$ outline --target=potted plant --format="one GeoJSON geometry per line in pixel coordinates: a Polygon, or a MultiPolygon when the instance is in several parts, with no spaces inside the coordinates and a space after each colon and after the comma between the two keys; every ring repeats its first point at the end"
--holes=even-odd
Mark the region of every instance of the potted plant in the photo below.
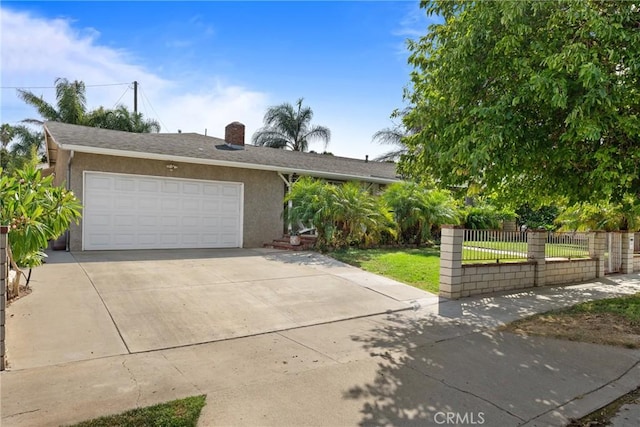
{"type": "Polygon", "coordinates": [[[292,227],[291,231],[290,232],[290,244],[293,246],[298,246],[302,243],[301,242],[299,231],[296,227],[292,227]]]}

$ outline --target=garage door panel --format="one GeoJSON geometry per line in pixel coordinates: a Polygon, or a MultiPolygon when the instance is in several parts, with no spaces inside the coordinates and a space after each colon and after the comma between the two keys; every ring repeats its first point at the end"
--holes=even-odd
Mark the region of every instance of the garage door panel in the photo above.
{"type": "Polygon", "coordinates": [[[96,190],[107,190],[111,189],[113,181],[108,177],[97,175],[87,176],[87,184],[96,190]]]}
{"type": "Polygon", "coordinates": [[[141,229],[148,228],[156,228],[158,225],[158,217],[155,215],[138,215],[137,220],[138,225],[141,229]]]}
{"type": "Polygon", "coordinates": [[[163,212],[172,211],[177,211],[180,207],[180,200],[177,198],[168,198],[164,199],[165,198],[161,199],[160,207],[163,212]]]}
{"type": "Polygon", "coordinates": [[[220,185],[216,184],[203,184],[203,194],[212,196],[219,195],[220,193],[220,185]]]}
{"type": "Polygon", "coordinates": [[[191,212],[192,211],[199,211],[200,209],[200,201],[197,199],[183,199],[182,202],[182,207],[183,211],[191,212]]]}
{"type": "Polygon", "coordinates": [[[156,247],[159,243],[158,241],[157,234],[145,233],[139,233],[138,236],[138,240],[140,244],[151,248],[156,247]]]}
{"type": "Polygon", "coordinates": [[[148,179],[144,179],[139,181],[139,184],[138,191],[142,193],[154,193],[158,192],[159,186],[159,182],[155,180],[148,179]]]}
{"type": "Polygon", "coordinates": [[[185,227],[200,227],[201,218],[197,216],[184,216],[186,217],[182,217],[182,226],[185,227]]]}
{"type": "Polygon", "coordinates": [[[189,246],[198,244],[200,240],[200,237],[198,233],[194,233],[192,234],[183,234],[182,237],[182,243],[189,246]]]}
{"type": "Polygon", "coordinates": [[[239,190],[236,186],[222,185],[222,194],[225,196],[229,196],[234,197],[238,196],[239,192],[239,190]]]}
{"type": "Polygon", "coordinates": [[[183,194],[187,194],[192,195],[201,193],[201,186],[200,184],[190,183],[183,183],[183,185],[182,190],[183,194]]]}
{"type": "Polygon", "coordinates": [[[135,180],[128,178],[115,178],[115,181],[114,186],[115,190],[120,191],[131,192],[136,191],[137,188],[135,180]]]}
{"type": "Polygon", "coordinates": [[[221,236],[220,241],[222,244],[229,245],[234,244],[232,243],[236,241],[236,234],[234,233],[222,233],[221,236]]]}
{"type": "Polygon", "coordinates": [[[176,194],[180,192],[180,186],[178,182],[167,181],[163,181],[162,183],[162,187],[161,191],[164,193],[171,194],[176,194]]]}
{"type": "Polygon", "coordinates": [[[111,215],[100,214],[86,215],[84,220],[87,225],[102,227],[111,226],[111,215]]]}
{"type": "Polygon", "coordinates": [[[237,204],[233,202],[225,200],[221,203],[221,207],[220,211],[224,214],[237,214],[239,209],[238,208],[237,204]]]}
{"type": "Polygon", "coordinates": [[[113,225],[117,226],[118,227],[135,227],[137,224],[136,217],[133,215],[125,215],[119,214],[113,216],[114,222],[113,220],[113,225]]]}
{"type": "Polygon", "coordinates": [[[203,200],[202,204],[202,208],[204,212],[211,213],[216,213],[220,212],[220,202],[217,200],[203,200]]]}
{"type": "Polygon", "coordinates": [[[205,244],[210,245],[213,247],[219,246],[221,244],[218,233],[216,234],[206,233],[202,235],[203,242],[205,242],[205,244]]]}
{"type": "Polygon", "coordinates": [[[155,212],[159,207],[158,199],[156,198],[144,197],[138,199],[138,212],[142,212],[149,211],[155,212]]]}
{"type": "Polygon", "coordinates": [[[242,184],[117,174],[85,172],[85,216],[83,220],[84,249],[125,249],[241,247],[242,207],[242,184]]]}
{"type": "Polygon", "coordinates": [[[132,247],[134,244],[134,237],[132,234],[119,232],[120,233],[115,233],[113,236],[113,243],[117,245],[126,246],[132,247]]]}
{"type": "Polygon", "coordinates": [[[106,248],[110,246],[111,244],[111,237],[109,234],[99,233],[89,233],[87,237],[88,237],[97,248],[106,248]]]}
{"type": "Polygon", "coordinates": [[[112,196],[107,195],[103,195],[104,198],[109,200],[109,206],[104,209],[110,209],[113,207],[120,211],[131,210],[136,204],[137,198],[131,195],[127,194],[126,195],[119,193],[119,194],[112,196]]]}

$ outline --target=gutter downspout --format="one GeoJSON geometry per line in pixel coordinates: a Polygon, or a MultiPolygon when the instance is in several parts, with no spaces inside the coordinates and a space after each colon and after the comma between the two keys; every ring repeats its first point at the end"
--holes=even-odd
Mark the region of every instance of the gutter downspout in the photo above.
{"type": "MultiPolygon", "coordinates": [[[[287,187],[287,193],[290,193],[291,191],[292,182],[290,181],[293,176],[293,174],[289,174],[289,179],[285,178],[285,176],[279,171],[278,170],[278,175],[285,183],[287,187]]],[[[292,226],[288,219],[287,220],[287,228],[290,235],[292,231],[292,226]]],[[[288,202],[288,209],[289,211],[293,208],[292,202],[290,199],[288,202]]]]}
{"type": "MultiPolygon", "coordinates": [[[[71,180],[71,162],[74,156],[74,151],[72,150],[71,149],[70,153],[67,166],[67,174],[66,187],[70,192],[71,188],[70,182],[71,180]]],[[[65,234],[65,248],[66,252],[70,252],[70,231],[68,228],[65,234]]]]}

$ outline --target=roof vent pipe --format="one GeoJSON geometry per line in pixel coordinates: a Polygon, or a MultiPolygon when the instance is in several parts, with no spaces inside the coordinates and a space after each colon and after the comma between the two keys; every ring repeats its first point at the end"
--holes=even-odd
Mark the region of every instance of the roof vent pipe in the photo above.
{"type": "Polygon", "coordinates": [[[368,163],[368,160],[369,156],[367,155],[365,155],[365,163],[368,163]]]}

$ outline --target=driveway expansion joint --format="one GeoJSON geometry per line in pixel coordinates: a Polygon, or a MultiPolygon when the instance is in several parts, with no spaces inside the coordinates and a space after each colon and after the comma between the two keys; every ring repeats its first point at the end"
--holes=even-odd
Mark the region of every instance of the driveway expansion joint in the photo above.
{"type": "Polygon", "coordinates": [[[70,253],[71,257],[75,260],[80,268],[88,279],[103,305],[111,320],[120,338],[128,353],[130,354],[132,353],[128,345],[123,336],[121,331],[116,322],[103,297],[90,276],[81,262],[76,259],[72,252],[70,253]]]}

